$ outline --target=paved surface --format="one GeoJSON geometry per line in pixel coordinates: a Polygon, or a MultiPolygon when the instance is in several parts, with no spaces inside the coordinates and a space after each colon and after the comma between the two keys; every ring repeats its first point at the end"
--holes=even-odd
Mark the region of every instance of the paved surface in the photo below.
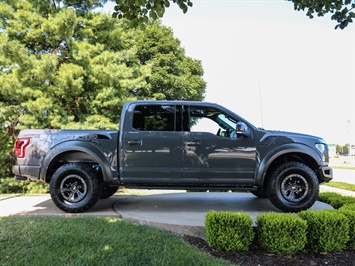
{"type": "Polygon", "coordinates": [[[333,180],[331,181],[342,182],[343,182],[351,184],[355,184],[355,171],[353,170],[334,169],[333,169],[333,180]]]}
{"type": "Polygon", "coordinates": [[[117,197],[112,197],[104,200],[100,200],[93,208],[88,211],[84,213],[76,214],[72,214],[66,213],[57,208],[52,201],[50,195],[44,196],[24,196],[4,197],[0,197],[0,216],[14,216],[12,215],[21,216],[76,216],[80,215],[95,216],[115,216],[119,215],[113,210],[113,204],[117,201],[117,197]]]}
{"type": "MultiPolygon", "coordinates": [[[[245,212],[253,219],[254,225],[258,215],[265,212],[282,212],[272,205],[268,199],[260,199],[249,193],[175,193],[177,194],[154,195],[139,197],[126,197],[120,198],[114,203],[114,210],[124,218],[138,223],[152,226],[181,234],[195,236],[205,239],[205,231],[204,222],[206,213],[211,210],[222,211],[245,212]]],[[[311,209],[332,209],[332,207],[321,202],[316,202],[311,209]]]]}
{"type": "MultiPolygon", "coordinates": [[[[94,207],[85,213],[77,214],[70,214],[63,212],[56,207],[49,196],[32,196],[4,197],[0,198],[0,216],[9,216],[13,215],[20,216],[26,215],[43,216],[76,216],[80,215],[95,216],[111,216],[120,217],[137,223],[151,226],[177,233],[205,238],[204,217],[209,210],[224,211],[242,211],[249,214],[251,218],[255,221],[258,215],[265,212],[281,212],[272,205],[268,199],[260,199],[249,193],[164,193],[141,196],[114,196],[108,199],[100,200],[94,207]]],[[[332,207],[321,202],[316,202],[311,209],[331,209],[332,207]]]]}

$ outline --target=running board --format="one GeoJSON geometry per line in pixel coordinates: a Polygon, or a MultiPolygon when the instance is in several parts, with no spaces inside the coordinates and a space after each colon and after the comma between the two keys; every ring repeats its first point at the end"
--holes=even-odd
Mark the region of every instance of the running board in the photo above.
{"type": "Polygon", "coordinates": [[[15,176],[15,181],[23,181],[27,180],[27,178],[22,176],[16,175],[15,176]]]}

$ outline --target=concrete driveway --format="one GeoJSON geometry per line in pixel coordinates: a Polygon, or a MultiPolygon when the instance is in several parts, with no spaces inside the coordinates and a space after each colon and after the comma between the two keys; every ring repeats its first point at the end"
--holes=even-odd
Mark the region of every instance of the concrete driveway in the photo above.
{"type": "MultiPolygon", "coordinates": [[[[10,216],[14,215],[19,216],[80,216],[107,216],[120,217],[140,224],[147,225],[170,231],[175,233],[205,238],[204,217],[209,210],[222,211],[244,212],[250,215],[254,222],[259,214],[266,212],[282,212],[271,204],[268,199],[261,199],[256,197],[250,193],[165,193],[159,194],[155,194],[140,196],[114,196],[108,199],[100,200],[93,208],[86,212],[78,214],[68,214],[58,209],[53,203],[50,196],[30,196],[4,197],[0,198],[0,216],[10,216]]],[[[316,202],[311,209],[332,209],[332,207],[321,202],[316,202]]]]}

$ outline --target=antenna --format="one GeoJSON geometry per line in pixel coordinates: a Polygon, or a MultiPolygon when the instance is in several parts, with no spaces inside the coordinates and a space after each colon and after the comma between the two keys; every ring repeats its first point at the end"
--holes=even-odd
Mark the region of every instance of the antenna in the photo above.
{"type": "Polygon", "coordinates": [[[258,82],[259,90],[259,97],[260,113],[261,123],[261,127],[264,128],[263,123],[263,113],[262,104],[261,89],[260,81],[258,82]]]}

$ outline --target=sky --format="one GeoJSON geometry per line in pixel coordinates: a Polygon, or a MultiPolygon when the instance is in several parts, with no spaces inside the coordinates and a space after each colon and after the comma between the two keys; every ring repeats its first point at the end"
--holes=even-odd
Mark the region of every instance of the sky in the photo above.
{"type": "Polygon", "coordinates": [[[309,19],[304,12],[294,10],[292,3],[284,0],[232,1],[214,1],[192,0],[194,6],[185,14],[174,4],[167,8],[162,21],[164,25],[172,29],[176,38],[180,40],[187,56],[201,61],[204,72],[203,78],[207,83],[205,101],[214,102],[229,108],[256,126],[267,129],[298,132],[322,137],[330,144],[338,144],[355,143],[355,28],[353,23],[344,30],[334,30],[336,23],[328,17],[309,19]]]}

